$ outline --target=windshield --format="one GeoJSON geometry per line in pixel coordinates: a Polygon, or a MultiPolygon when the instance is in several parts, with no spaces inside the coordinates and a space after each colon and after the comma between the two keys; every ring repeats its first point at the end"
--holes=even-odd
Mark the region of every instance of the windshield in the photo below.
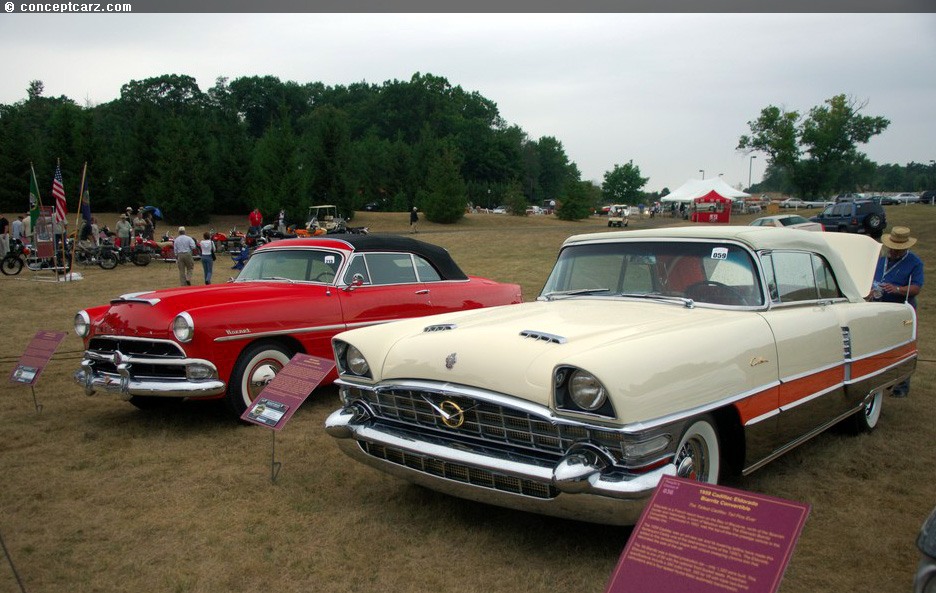
{"type": "Polygon", "coordinates": [[[236,281],[277,280],[282,281],[315,282],[332,284],[342,261],[342,256],[337,252],[306,249],[273,249],[264,251],[258,251],[252,255],[239,275],[236,281]]]}
{"type": "Polygon", "coordinates": [[[738,245],[718,242],[659,242],[622,242],[571,246],[563,250],[540,296],[544,298],[557,298],[571,296],[597,296],[602,297],[622,295],[630,297],[689,299],[696,303],[735,306],[760,306],[764,304],[764,298],[753,261],[749,253],[738,245]]]}

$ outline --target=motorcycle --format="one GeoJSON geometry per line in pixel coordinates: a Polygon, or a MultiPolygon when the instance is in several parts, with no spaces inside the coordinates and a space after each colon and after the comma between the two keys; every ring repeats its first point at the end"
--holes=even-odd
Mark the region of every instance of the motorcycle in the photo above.
{"type": "Polygon", "coordinates": [[[113,253],[117,260],[118,264],[132,263],[138,266],[145,266],[149,264],[153,256],[151,248],[143,244],[142,241],[130,245],[120,246],[115,245],[110,239],[101,241],[101,250],[113,253]]]}
{"type": "Polygon", "coordinates": [[[115,268],[118,263],[118,257],[115,252],[98,245],[94,245],[88,242],[80,242],[74,252],[74,261],[80,264],[88,266],[93,265],[97,265],[103,269],[109,270],[115,268]]]}
{"type": "Polygon", "coordinates": [[[64,265],[62,262],[63,254],[57,251],[53,257],[39,257],[35,248],[19,239],[12,239],[9,252],[0,262],[0,270],[5,275],[18,275],[24,266],[33,271],[58,269],[70,272],[70,258],[71,240],[66,245],[68,251],[64,255],[64,265]]]}
{"type": "MultiPolygon", "coordinates": [[[[133,247],[137,253],[146,253],[150,260],[155,259],[168,262],[173,262],[176,260],[174,250],[172,237],[168,232],[162,236],[161,242],[150,239],[146,239],[140,236],[136,236],[133,240],[133,247]]],[[[147,265],[149,261],[145,264],[134,261],[137,265],[147,265]]],[[[142,262],[142,255],[139,260],[142,262]]]]}

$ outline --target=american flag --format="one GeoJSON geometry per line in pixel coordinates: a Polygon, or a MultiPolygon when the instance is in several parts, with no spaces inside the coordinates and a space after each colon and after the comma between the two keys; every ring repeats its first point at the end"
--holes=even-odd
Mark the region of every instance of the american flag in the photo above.
{"type": "Polygon", "coordinates": [[[62,177],[59,164],[57,164],[53,181],[52,190],[55,205],[54,208],[54,222],[64,222],[66,217],[67,211],[65,198],[65,194],[62,177]]]}

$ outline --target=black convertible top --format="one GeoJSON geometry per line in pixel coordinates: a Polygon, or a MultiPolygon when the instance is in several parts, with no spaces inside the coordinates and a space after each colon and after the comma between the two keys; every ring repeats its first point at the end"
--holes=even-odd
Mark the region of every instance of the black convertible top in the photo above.
{"type": "Polygon", "coordinates": [[[343,241],[351,245],[355,251],[366,252],[411,252],[424,258],[433,266],[444,280],[467,280],[467,276],[453,260],[447,250],[441,247],[407,237],[396,235],[390,235],[370,234],[366,235],[343,234],[339,236],[334,235],[315,237],[343,241]]]}

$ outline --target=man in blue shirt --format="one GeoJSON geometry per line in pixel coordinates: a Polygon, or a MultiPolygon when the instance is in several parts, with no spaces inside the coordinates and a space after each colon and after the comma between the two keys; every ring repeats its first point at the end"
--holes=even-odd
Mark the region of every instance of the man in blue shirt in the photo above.
{"type": "MultiPolygon", "coordinates": [[[[924,284],[924,268],[922,260],[909,249],[918,241],[910,235],[910,229],[902,226],[893,228],[890,234],[882,237],[882,242],[886,249],[884,256],[879,259],[874,275],[873,296],[874,300],[888,302],[908,303],[916,310],[917,303],[916,298],[924,284]]],[[[909,380],[906,380],[894,387],[891,394],[895,397],[906,397],[909,392],[909,380]]]]}

